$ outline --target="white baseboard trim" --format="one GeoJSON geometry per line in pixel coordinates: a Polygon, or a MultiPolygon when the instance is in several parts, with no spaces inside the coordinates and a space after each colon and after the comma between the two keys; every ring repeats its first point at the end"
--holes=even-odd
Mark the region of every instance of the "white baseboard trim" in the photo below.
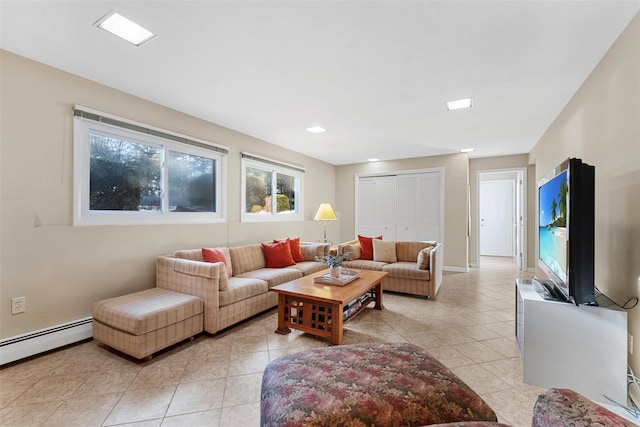
{"type": "Polygon", "coordinates": [[[469,266],[471,268],[479,268],[479,265],[476,263],[470,263],[469,266]]]}
{"type": "Polygon", "coordinates": [[[92,325],[93,317],[81,319],[31,332],[0,340],[0,365],[12,362],[89,338],[93,337],[92,325]]]}
{"type": "Polygon", "coordinates": [[[443,269],[443,271],[457,272],[462,272],[467,273],[471,270],[469,268],[461,267],[444,266],[443,269]]]}

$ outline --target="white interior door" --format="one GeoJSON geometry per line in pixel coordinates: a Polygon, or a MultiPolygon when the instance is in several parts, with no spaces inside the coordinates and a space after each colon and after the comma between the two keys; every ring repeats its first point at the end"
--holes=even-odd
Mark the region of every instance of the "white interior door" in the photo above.
{"type": "Polygon", "coordinates": [[[514,196],[514,180],[505,180],[503,181],[484,181],[480,183],[480,254],[488,256],[514,256],[514,196]]]}
{"type": "Polygon", "coordinates": [[[384,240],[396,241],[396,228],[397,220],[396,215],[397,193],[397,183],[396,176],[375,177],[375,196],[376,200],[375,207],[376,223],[378,230],[374,235],[382,235],[384,240]]]}
{"type": "Polygon", "coordinates": [[[397,178],[398,189],[397,206],[397,241],[408,241],[419,240],[417,237],[417,231],[419,223],[418,214],[418,181],[416,175],[402,175],[397,178]]]}
{"type": "Polygon", "coordinates": [[[376,218],[375,211],[376,205],[375,182],[375,178],[371,177],[369,178],[363,178],[359,179],[358,192],[357,219],[358,220],[356,233],[367,236],[374,236],[377,231],[376,218]]]}

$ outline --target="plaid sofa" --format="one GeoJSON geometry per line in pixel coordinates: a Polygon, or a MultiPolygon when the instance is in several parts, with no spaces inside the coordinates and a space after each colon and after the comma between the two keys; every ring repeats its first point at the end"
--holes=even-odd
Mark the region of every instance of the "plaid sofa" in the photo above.
{"type": "MultiPolygon", "coordinates": [[[[350,258],[341,265],[350,268],[385,271],[389,273],[382,282],[384,290],[392,291],[434,298],[438,291],[442,281],[443,253],[443,243],[415,241],[400,241],[395,243],[395,253],[397,261],[392,263],[373,260],[356,259],[350,258]],[[423,270],[418,264],[418,255],[422,250],[431,246],[435,247],[430,251],[428,266],[423,270]]],[[[359,246],[358,239],[338,244],[337,253],[341,254],[347,252],[360,253],[354,246],[359,246]]]]}
{"type": "Polygon", "coordinates": [[[305,260],[287,268],[267,268],[264,254],[261,244],[252,244],[235,247],[224,248],[225,253],[231,259],[232,269],[232,276],[228,275],[224,263],[211,263],[203,261],[201,249],[180,250],[169,256],[159,256],[156,261],[156,286],[176,292],[198,296],[204,300],[204,331],[213,334],[234,324],[273,307],[277,306],[277,294],[269,291],[271,287],[317,272],[328,267],[315,261],[316,256],[320,257],[329,249],[327,244],[301,242],[301,249],[305,260]]]}

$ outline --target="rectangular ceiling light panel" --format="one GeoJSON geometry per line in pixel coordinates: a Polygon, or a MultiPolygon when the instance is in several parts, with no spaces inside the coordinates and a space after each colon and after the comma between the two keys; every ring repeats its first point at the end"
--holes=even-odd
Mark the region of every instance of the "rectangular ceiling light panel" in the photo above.
{"type": "Polygon", "coordinates": [[[306,128],[307,131],[311,133],[323,133],[327,130],[320,126],[314,126],[312,127],[306,128]]]}
{"type": "Polygon", "coordinates": [[[461,99],[447,102],[447,109],[450,111],[460,109],[471,108],[472,104],[472,98],[463,98],[465,99],[461,99]]]}
{"type": "Polygon", "coordinates": [[[128,41],[134,45],[139,46],[157,36],[148,30],[114,11],[112,11],[97,22],[94,25],[128,41]]]}

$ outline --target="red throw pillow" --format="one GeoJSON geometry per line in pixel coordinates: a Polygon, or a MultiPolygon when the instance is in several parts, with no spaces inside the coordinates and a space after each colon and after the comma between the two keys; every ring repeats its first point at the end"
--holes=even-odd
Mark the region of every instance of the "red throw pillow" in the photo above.
{"type": "Polygon", "coordinates": [[[277,240],[279,239],[274,239],[274,243],[282,242],[287,241],[290,247],[291,255],[295,262],[301,262],[305,261],[304,257],[301,250],[300,243],[300,237],[294,239],[290,238],[284,239],[277,240]]]}
{"type": "Polygon", "coordinates": [[[360,259],[365,260],[373,260],[373,247],[372,240],[375,239],[382,240],[382,235],[375,237],[367,237],[358,235],[358,239],[361,247],[361,255],[360,259]]]}
{"type": "Polygon", "coordinates": [[[263,243],[262,245],[266,260],[266,266],[269,268],[280,268],[295,265],[295,262],[292,256],[288,241],[281,241],[273,244],[263,243]]]}
{"type": "Polygon", "coordinates": [[[203,261],[212,263],[219,262],[223,262],[227,270],[228,277],[232,277],[232,265],[230,261],[226,256],[224,250],[221,248],[202,248],[203,261]]]}

